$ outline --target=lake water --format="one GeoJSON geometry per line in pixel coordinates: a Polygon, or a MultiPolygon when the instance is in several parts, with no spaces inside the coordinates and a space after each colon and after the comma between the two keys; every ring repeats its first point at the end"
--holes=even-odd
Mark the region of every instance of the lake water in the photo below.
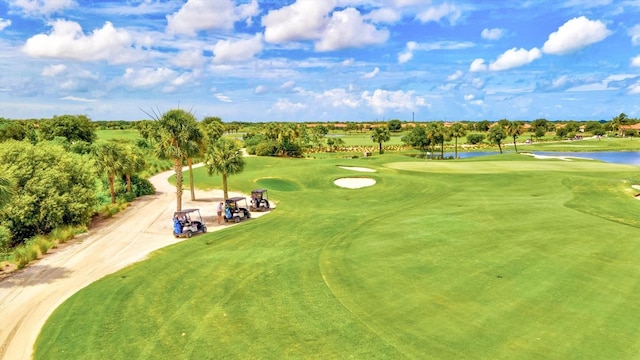
{"type": "MultiPolygon", "coordinates": [[[[545,152],[533,151],[534,154],[553,156],[571,156],[598,160],[610,163],[628,164],[640,166],[640,151],[612,152],[545,152]]],[[[499,152],[458,152],[459,158],[468,158],[482,156],[499,154],[499,152]]],[[[446,158],[450,157],[453,158],[455,154],[453,153],[445,153],[446,158]]]]}

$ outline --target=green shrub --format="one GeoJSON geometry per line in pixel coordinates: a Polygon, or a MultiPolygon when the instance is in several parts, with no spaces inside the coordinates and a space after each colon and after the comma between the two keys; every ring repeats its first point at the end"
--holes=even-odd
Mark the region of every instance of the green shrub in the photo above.
{"type": "Polygon", "coordinates": [[[18,269],[22,269],[29,263],[34,260],[38,258],[38,252],[37,247],[33,244],[26,244],[18,246],[14,250],[14,260],[16,264],[18,269]]]}
{"type": "Polygon", "coordinates": [[[35,241],[33,241],[33,245],[37,248],[40,254],[43,255],[47,253],[54,245],[54,242],[47,239],[46,237],[42,236],[36,236],[35,241]]]}
{"type": "Polygon", "coordinates": [[[468,144],[478,144],[484,141],[486,135],[482,134],[473,133],[466,136],[468,144]]]}
{"type": "Polygon", "coordinates": [[[0,225],[0,253],[3,253],[8,251],[10,247],[11,243],[11,234],[10,230],[6,227],[0,225]]]}

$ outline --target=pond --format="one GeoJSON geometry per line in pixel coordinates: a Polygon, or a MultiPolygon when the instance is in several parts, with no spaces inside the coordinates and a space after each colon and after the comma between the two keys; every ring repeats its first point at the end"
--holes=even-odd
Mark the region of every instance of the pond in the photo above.
{"type": "MultiPolygon", "coordinates": [[[[636,165],[640,166],[640,151],[630,151],[614,152],[610,151],[596,152],[553,152],[533,151],[532,153],[540,155],[557,156],[569,156],[585,158],[602,161],[610,163],[627,164],[636,165]]],[[[498,152],[458,152],[458,158],[471,158],[475,157],[500,154],[498,152]]],[[[453,158],[456,153],[450,152],[445,152],[445,158],[453,158]]],[[[437,157],[440,154],[436,154],[437,157]]]]}

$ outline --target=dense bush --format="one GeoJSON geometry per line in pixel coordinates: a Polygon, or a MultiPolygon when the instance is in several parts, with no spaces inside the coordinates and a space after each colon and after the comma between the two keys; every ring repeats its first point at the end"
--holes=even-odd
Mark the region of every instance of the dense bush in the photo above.
{"type": "Polygon", "coordinates": [[[484,141],[485,137],[485,135],[483,134],[473,133],[466,136],[468,144],[474,144],[472,145],[478,144],[484,141]]]}
{"type": "Polygon", "coordinates": [[[37,234],[45,234],[62,225],[71,225],[88,224],[96,204],[95,174],[91,162],[84,156],[67,152],[61,147],[47,143],[40,143],[36,146],[25,142],[12,141],[9,145],[0,148],[0,171],[9,175],[15,180],[15,192],[10,201],[0,212],[0,222],[12,232],[11,246],[21,243],[37,234]]]}

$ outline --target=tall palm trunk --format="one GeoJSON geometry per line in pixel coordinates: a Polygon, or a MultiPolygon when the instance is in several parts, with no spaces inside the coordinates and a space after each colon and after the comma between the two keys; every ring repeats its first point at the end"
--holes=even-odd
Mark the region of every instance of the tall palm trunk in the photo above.
{"type": "Polygon", "coordinates": [[[455,139],[455,159],[458,159],[457,141],[457,137],[453,138],[455,139]]]}
{"type": "Polygon", "coordinates": [[[227,175],[224,171],[222,174],[223,190],[224,198],[225,200],[228,199],[228,195],[227,180],[227,175]]]}
{"type": "Polygon", "coordinates": [[[111,203],[114,204],[116,203],[115,187],[114,182],[115,184],[115,174],[113,173],[109,173],[108,177],[109,179],[109,183],[111,199],[111,203]]]}
{"type": "Polygon", "coordinates": [[[195,196],[194,185],[193,173],[192,166],[192,159],[190,156],[187,160],[188,165],[189,169],[190,184],[191,200],[194,201],[196,200],[195,196]]]}
{"type": "Polygon", "coordinates": [[[176,211],[181,211],[182,209],[182,185],[183,181],[182,170],[182,159],[175,159],[174,162],[174,168],[176,176],[176,211]]]}
{"type": "Polygon", "coordinates": [[[130,174],[126,174],[127,188],[127,192],[130,193],[131,193],[132,189],[131,180],[131,178],[130,174]]]}
{"type": "Polygon", "coordinates": [[[515,152],[518,153],[516,142],[516,136],[513,137],[514,141],[513,143],[514,143],[515,152]]]}

